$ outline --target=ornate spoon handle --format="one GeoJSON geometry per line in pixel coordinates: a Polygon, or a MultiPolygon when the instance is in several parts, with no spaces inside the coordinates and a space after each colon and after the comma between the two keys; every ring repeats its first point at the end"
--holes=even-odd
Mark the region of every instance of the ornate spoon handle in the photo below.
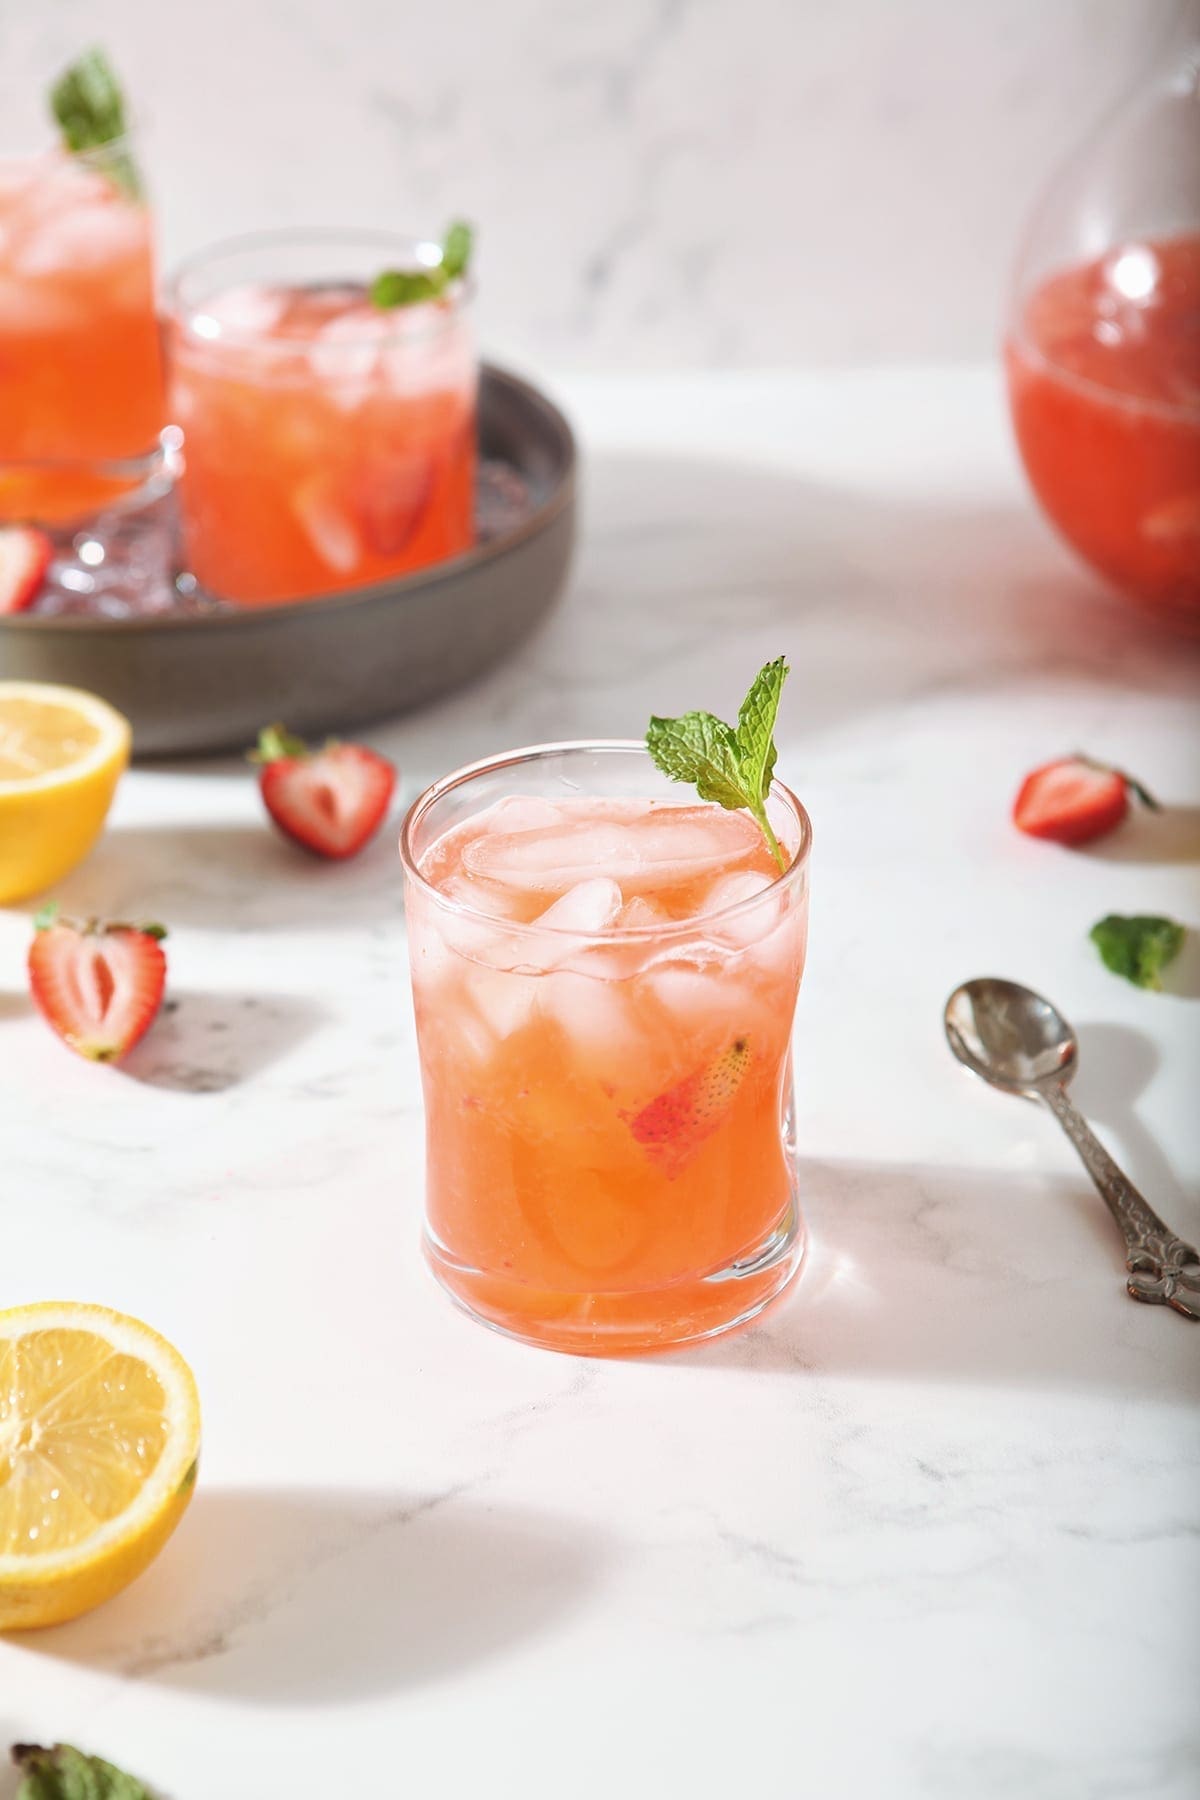
{"type": "Polygon", "coordinates": [[[1037,1090],[1075,1147],[1126,1241],[1127,1292],[1138,1301],[1168,1304],[1187,1318],[1200,1321],[1200,1254],[1167,1227],[1114,1162],[1070,1100],[1062,1084],[1053,1084],[1037,1090]]]}

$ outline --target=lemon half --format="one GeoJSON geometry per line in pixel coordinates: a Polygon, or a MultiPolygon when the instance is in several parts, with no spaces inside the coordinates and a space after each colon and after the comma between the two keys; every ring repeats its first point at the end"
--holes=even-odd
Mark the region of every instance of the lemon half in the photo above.
{"type": "Polygon", "coordinates": [[[0,680],[0,904],[7,904],[48,889],[86,856],[101,831],[120,775],[129,761],[132,733],[127,719],[101,699],[82,690],[46,684],[0,680]]]}
{"type": "Polygon", "coordinates": [[[114,1595],[138,1575],[165,1544],[188,1505],[195,1482],[200,1432],[199,1402],[194,1377],[180,1354],[146,1324],[96,1305],[53,1302],[0,1312],[0,1631],[43,1626],[74,1618],[114,1595]]]}

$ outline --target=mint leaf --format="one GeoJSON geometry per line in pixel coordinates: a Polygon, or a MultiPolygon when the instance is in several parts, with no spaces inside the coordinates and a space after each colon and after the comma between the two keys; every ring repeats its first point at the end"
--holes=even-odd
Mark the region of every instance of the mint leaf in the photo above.
{"type": "Polygon", "coordinates": [[[763,667],[740,708],[737,735],[741,767],[747,788],[764,801],[769,792],[777,757],[773,734],[783,685],[789,671],[785,659],[781,656],[763,667]]]}
{"type": "Polygon", "coordinates": [[[1185,928],[1165,917],[1108,915],[1092,927],[1089,936],[1098,949],[1105,966],[1114,973],[1145,989],[1162,990],[1161,971],[1178,955],[1186,936],[1185,928]]]}
{"type": "Polygon", "coordinates": [[[784,657],[780,657],[764,666],[756,678],[739,711],[737,738],[741,771],[745,787],[752,797],[751,810],[758,821],[776,860],[784,867],[783,857],[765,810],[777,758],[774,730],[782,688],[789,671],[784,657]]]}
{"type": "MultiPolygon", "coordinates": [[[[64,71],[50,90],[50,106],[66,148],[75,153],[98,150],[125,137],[127,130],[124,96],[110,64],[100,48],[89,49],[64,71]]],[[[116,150],[105,162],[114,180],[135,200],[141,197],[141,183],[135,163],[127,150],[116,150]]]]}
{"type": "Polygon", "coordinates": [[[59,905],[57,901],[52,900],[45,903],[35,914],[33,920],[33,925],[36,932],[53,929],[58,922],[59,916],[59,905]]]}
{"type": "Polygon", "coordinates": [[[454,281],[460,279],[465,273],[473,248],[473,229],[463,221],[455,221],[448,227],[442,243],[440,261],[435,265],[413,269],[384,271],[373,280],[368,291],[370,302],[380,309],[389,310],[395,307],[420,303],[440,297],[454,281]]]}
{"type": "Polygon", "coordinates": [[[732,729],[707,712],[693,712],[674,719],[651,717],[646,736],[647,746],[658,767],[672,779],[696,786],[701,799],[715,802],[729,810],[738,810],[748,805],[747,794],[740,777],[736,737],[732,729]]]}
{"type": "Polygon", "coordinates": [[[378,308],[388,310],[400,306],[415,304],[436,298],[443,290],[445,284],[440,268],[435,270],[385,270],[373,280],[368,291],[370,303],[378,308]]]}
{"type": "Polygon", "coordinates": [[[736,730],[706,712],[691,712],[675,718],[652,717],[646,733],[646,745],[655,764],[672,779],[694,785],[701,799],[715,802],[728,810],[748,810],[756,820],[782,873],[788,863],[769,821],[765,804],[773,777],[777,754],[773,733],[781,690],[789,669],[781,656],[761,669],[740,709],[736,730]]]}
{"type": "Polygon", "coordinates": [[[100,1758],[88,1756],[69,1745],[57,1745],[49,1749],[38,1746],[17,1744],[12,1747],[12,1760],[23,1773],[14,1800],[153,1800],[150,1792],[141,1782],[100,1758]]]}
{"type": "Polygon", "coordinates": [[[469,262],[473,246],[473,230],[465,221],[457,220],[450,225],[443,240],[442,257],[442,268],[448,281],[459,278],[464,274],[469,262]]]}

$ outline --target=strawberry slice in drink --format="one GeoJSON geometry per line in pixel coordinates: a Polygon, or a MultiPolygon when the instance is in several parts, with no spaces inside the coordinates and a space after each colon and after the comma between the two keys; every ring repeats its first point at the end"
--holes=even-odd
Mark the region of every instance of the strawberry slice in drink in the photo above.
{"type": "Polygon", "coordinates": [[[720,1127],[735,1100],[750,1065],[751,1051],[747,1037],[738,1035],[720,1055],[656,1097],[635,1115],[624,1115],[632,1135],[651,1160],[659,1164],[670,1179],[676,1176],[692,1159],[702,1144],[720,1127]]]}
{"type": "Polygon", "coordinates": [[[433,496],[435,485],[435,464],[432,455],[418,451],[397,452],[372,457],[361,466],[354,487],[357,517],[366,545],[377,554],[388,556],[398,555],[405,549],[421,524],[433,496]]]}

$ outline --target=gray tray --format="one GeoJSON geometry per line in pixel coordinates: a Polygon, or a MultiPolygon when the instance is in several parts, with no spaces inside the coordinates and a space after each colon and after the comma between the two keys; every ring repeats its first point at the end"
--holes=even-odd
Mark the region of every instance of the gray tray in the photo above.
{"type": "Polygon", "coordinates": [[[114,620],[17,616],[0,620],[0,677],[66,683],[99,693],[132,722],[136,757],[242,748],[254,742],[260,725],[279,718],[300,734],[319,734],[398,714],[473,678],[513,648],[551,606],[565,582],[574,536],[576,451],[570,427],[558,409],[534,387],[486,363],[482,370],[479,423],[481,454],[513,464],[530,488],[534,509],[516,528],[459,558],[387,583],[269,609],[114,620]]]}

